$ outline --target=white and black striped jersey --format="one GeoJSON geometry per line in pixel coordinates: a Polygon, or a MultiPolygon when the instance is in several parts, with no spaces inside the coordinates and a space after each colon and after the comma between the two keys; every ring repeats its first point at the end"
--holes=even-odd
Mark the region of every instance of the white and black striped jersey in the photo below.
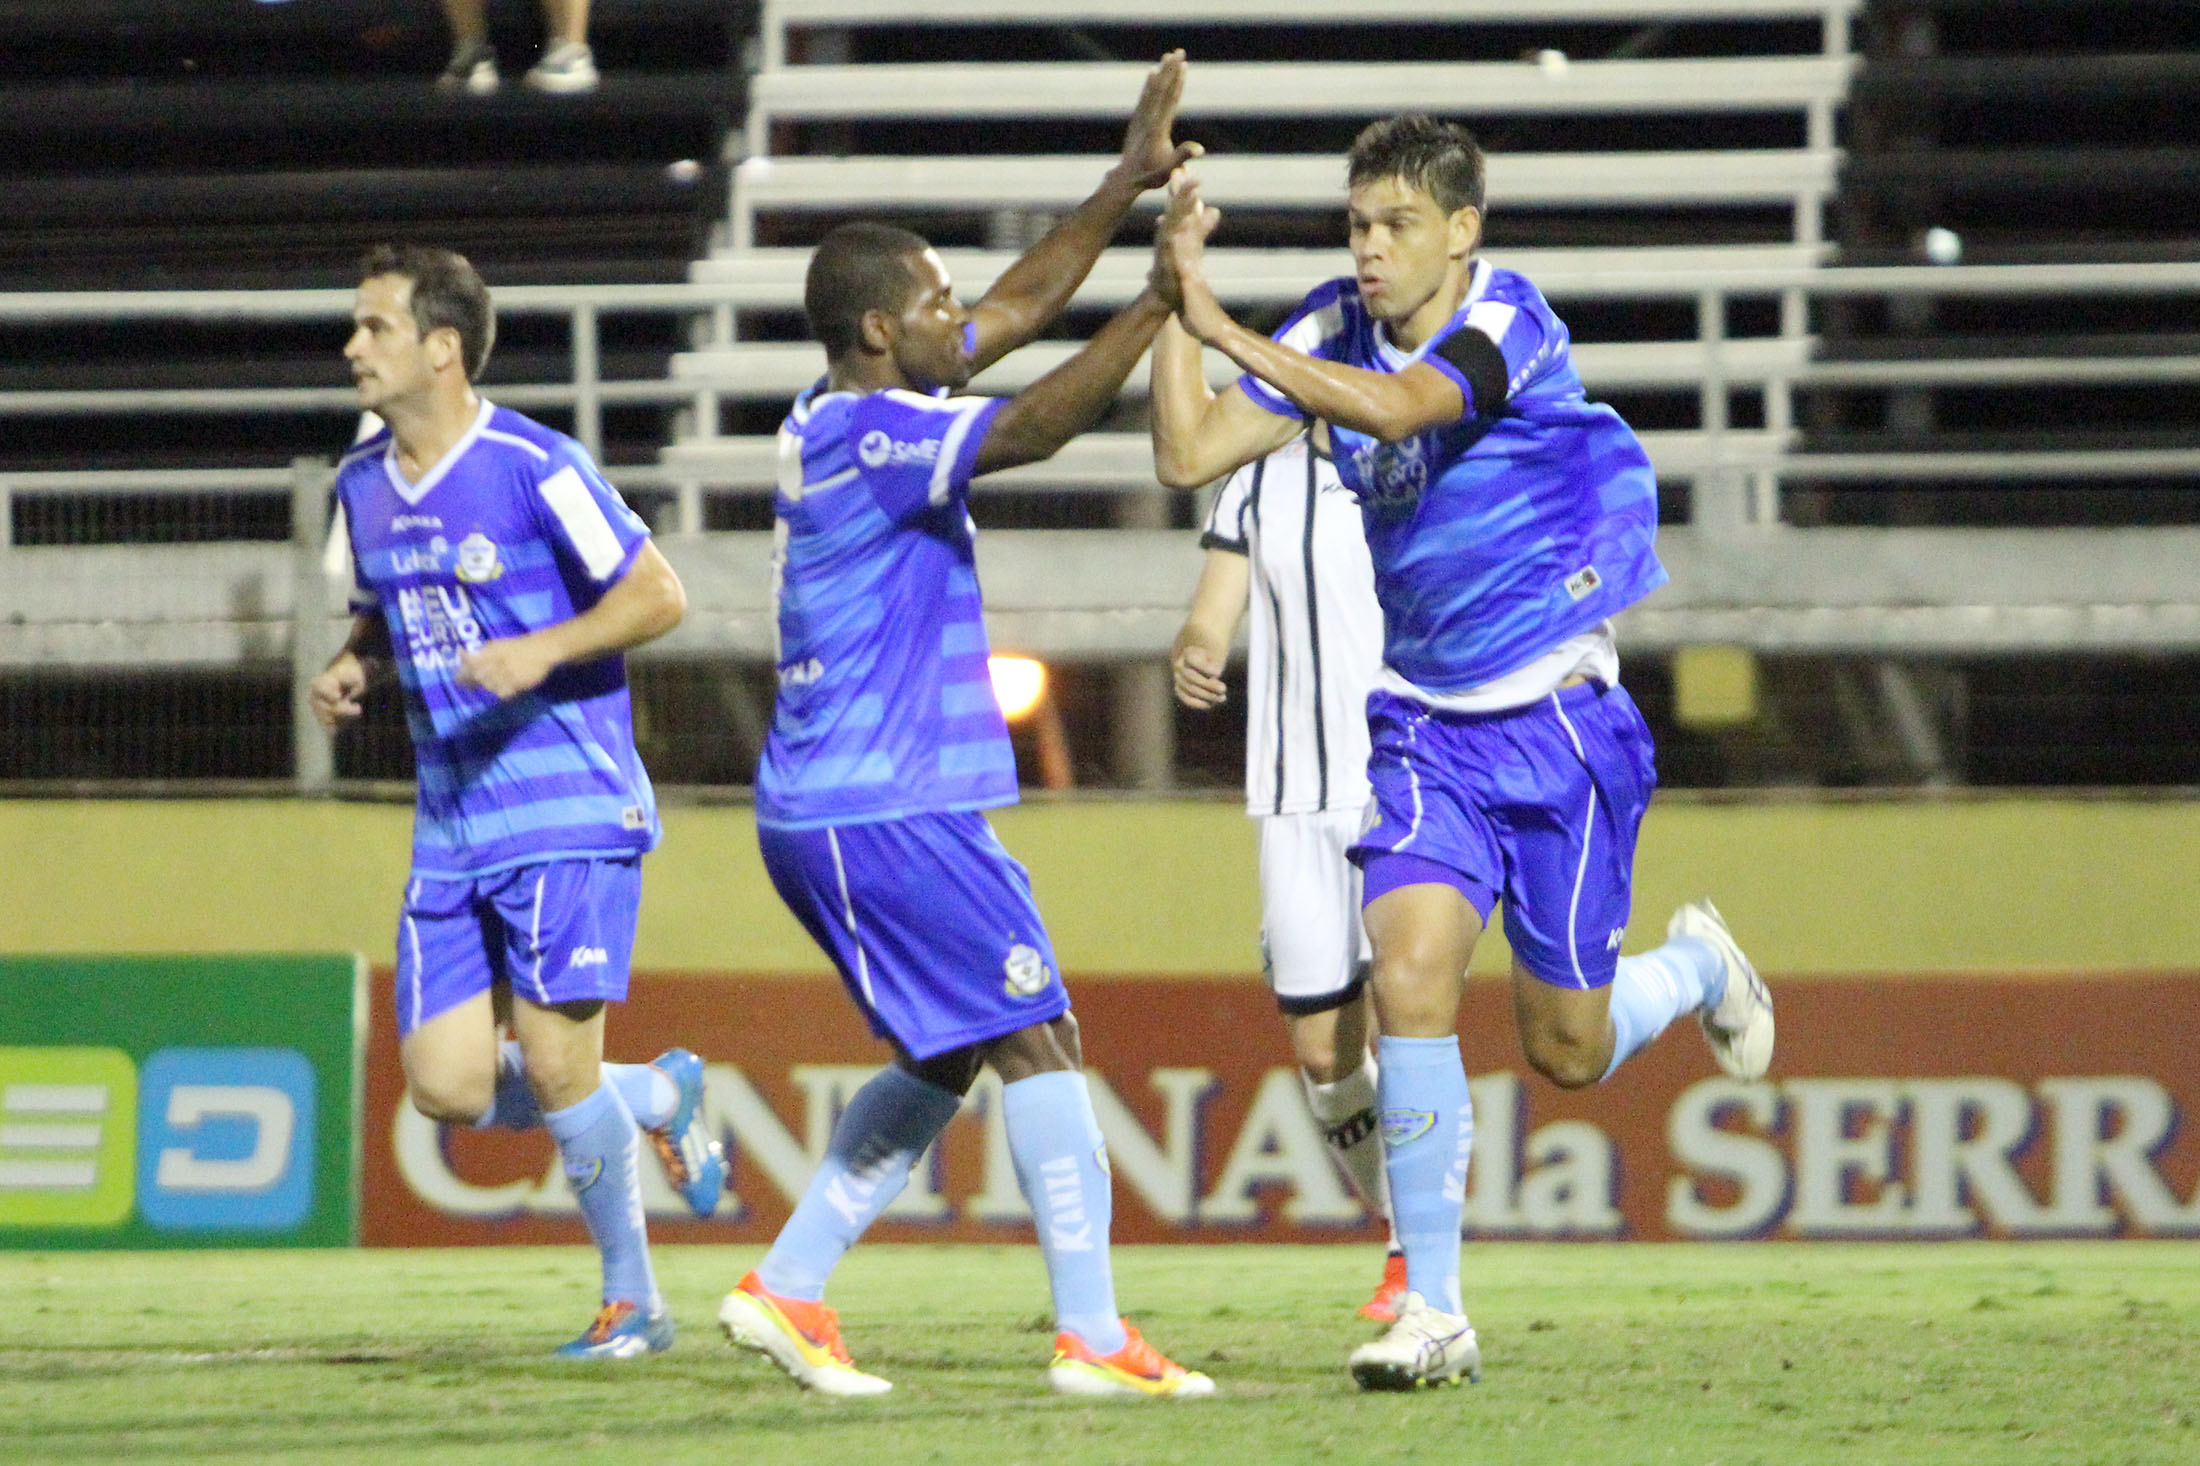
{"type": "Polygon", "coordinates": [[[1334,464],[1303,437],[1236,472],[1219,494],[1203,528],[1202,546],[1248,555],[1250,566],[1246,779],[1249,813],[1260,815],[1355,809],[1368,802],[1366,697],[1380,665],[1383,629],[1358,500],[1341,485],[1334,464]]]}

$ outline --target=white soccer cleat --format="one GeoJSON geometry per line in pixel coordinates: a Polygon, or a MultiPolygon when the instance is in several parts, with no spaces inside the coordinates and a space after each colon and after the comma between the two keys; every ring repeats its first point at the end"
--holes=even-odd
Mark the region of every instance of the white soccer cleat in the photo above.
{"type": "Polygon", "coordinates": [[[1698,1015],[1714,1057],[1725,1073],[1744,1080],[1758,1080],[1768,1070],[1775,1046],[1774,1006],[1767,987],[1739,947],[1716,907],[1708,899],[1682,904],[1668,923],[1668,937],[1691,937],[1709,944],[1721,956],[1726,976],[1725,994],[1717,1004],[1701,1009],[1698,1015]]]}
{"type": "Polygon", "coordinates": [[[767,1291],[752,1271],[722,1301],[718,1319],[730,1343],[764,1355],[807,1390],[834,1397],[878,1396],[892,1390],[890,1381],[861,1372],[853,1364],[839,1334],[836,1311],[822,1304],[782,1298],[767,1291]]]}
{"type": "Polygon", "coordinates": [[[1382,1337],[1358,1347],[1349,1355],[1348,1370],[1363,1391],[1404,1391],[1480,1380],[1480,1355],[1475,1331],[1464,1314],[1449,1314],[1429,1306],[1418,1293],[1409,1292],[1400,1306],[1397,1320],[1382,1337]]]}

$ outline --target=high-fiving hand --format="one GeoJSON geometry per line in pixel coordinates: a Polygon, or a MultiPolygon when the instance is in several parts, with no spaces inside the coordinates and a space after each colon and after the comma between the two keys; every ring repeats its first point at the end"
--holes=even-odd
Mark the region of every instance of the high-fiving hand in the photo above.
{"type": "Polygon", "coordinates": [[[1164,55],[1148,76],[1126,131],[1119,171],[1145,190],[1163,185],[1180,165],[1203,154],[1203,147],[1195,142],[1174,143],[1171,136],[1187,68],[1183,51],[1177,49],[1164,55]]]}
{"type": "Polygon", "coordinates": [[[1202,202],[1196,178],[1181,168],[1170,179],[1167,203],[1157,224],[1155,265],[1151,277],[1156,293],[1182,317],[1186,328],[1196,335],[1202,334],[1197,318],[1219,311],[1204,276],[1204,243],[1221,221],[1220,211],[1202,202]]]}

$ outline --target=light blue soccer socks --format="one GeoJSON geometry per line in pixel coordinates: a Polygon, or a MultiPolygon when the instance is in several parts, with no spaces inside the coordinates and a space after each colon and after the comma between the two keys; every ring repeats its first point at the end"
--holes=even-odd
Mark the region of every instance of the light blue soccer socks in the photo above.
{"type": "MultiPolygon", "coordinates": [[[[498,1071],[490,1110],[474,1122],[473,1129],[500,1128],[523,1132],[543,1125],[543,1115],[526,1079],[522,1051],[517,1041],[507,1039],[499,1044],[498,1071]]],[[[646,1129],[666,1124],[678,1102],[678,1089],[670,1077],[649,1064],[621,1064],[606,1062],[601,1065],[604,1081],[617,1089],[637,1124],[646,1129]]]]}
{"type": "Polygon", "coordinates": [[[1103,1141],[1083,1074],[1065,1070],[1038,1074],[1003,1086],[1003,1119],[1019,1185],[1031,1209],[1048,1272],[1059,1330],[1075,1334],[1096,1353],[1106,1355],[1123,1348],[1128,1338],[1115,1303],[1109,1248],[1113,1196],[1103,1141]]]}
{"type": "Polygon", "coordinates": [[[906,1186],[912,1166],[960,1108],[960,1097],[890,1064],[855,1093],[837,1122],[825,1155],[807,1190],[756,1271],[762,1286],[775,1295],[806,1302],[821,1302],[827,1278],[848,1249],[906,1186]]]}
{"type": "Polygon", "coordinates": [[[542,1122],[557,1142],[564,1168],[589,1231],[602,1257],[604,1302],[633,1302],[644,1314],[661,1312],[662,1306],[651,1269],[637,1171],[638,1140],[633,1117],[613,1086],[606,1084],[567,1109],[544,1113],[542,1122]]]}
{"type": "Polygon", "coordinates": [[[1377,1048],[1379,1113],[1384,1137],[1385,1163],[1396,1233],[1407,1262],[1408,1288],[1436,1308],[1451,1314],[1464,1313],[1459,1277],[1465,1183],[1473,1136],[1472,1104],[1456,1035],[1439,1038],[1380,1037],[1377,1048]]]}
{"type": "Polygon", "coordinates": [[[1719,953],[1708,943],[1693,937],[1674,937],[1650,952],[1620,959],[1610,991],[1609,1012],[1614,1030],[1614,1052],[1604,1077],[1609,1078],[1625,1060],[1646,1045],[1677,1018],[1716,1004],[1725,993],[1725,965],[1719,953]]]}

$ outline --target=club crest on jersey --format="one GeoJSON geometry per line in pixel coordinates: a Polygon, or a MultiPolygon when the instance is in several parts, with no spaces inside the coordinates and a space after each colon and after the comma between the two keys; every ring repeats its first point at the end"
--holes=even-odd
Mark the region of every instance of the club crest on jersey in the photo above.
{"type": "Polygon", "coordinates": [[[1363,485],[1362,500],[1384,510],[1411,509],[1426,491],[1430,468],[1424,442],[1419,436],[1395,443],[1370,441],[1353,451],[1353,476],[1363,485]]]}
{"type": "Polygon", "coordinates": [[[483,533],[475,531],[458,544],[454,572],[459,580],[469,583],[480,583],[497,579],[503,572],[497,546],[483,533]]]}
{"type": "Polygon", "coordinates": [[[1395,1147],[1409,1143],[1427,1134],[1433,1129],[1436,1118],[1434,1111],[1397,1108],[1389,1108],[1381,1111],[1382,1134],[1386,1146],[1395,1147]]]}
{"type": "Polygon", "coordinates": [[[1036,995],[1045,989],[1052,980],[1052,974],[1041,954],[1030,946],[1020,943],[1012,946],[1004,963],[1005,982],[1004,989],[1011,996],[1028,998],[1036,995]]]}

